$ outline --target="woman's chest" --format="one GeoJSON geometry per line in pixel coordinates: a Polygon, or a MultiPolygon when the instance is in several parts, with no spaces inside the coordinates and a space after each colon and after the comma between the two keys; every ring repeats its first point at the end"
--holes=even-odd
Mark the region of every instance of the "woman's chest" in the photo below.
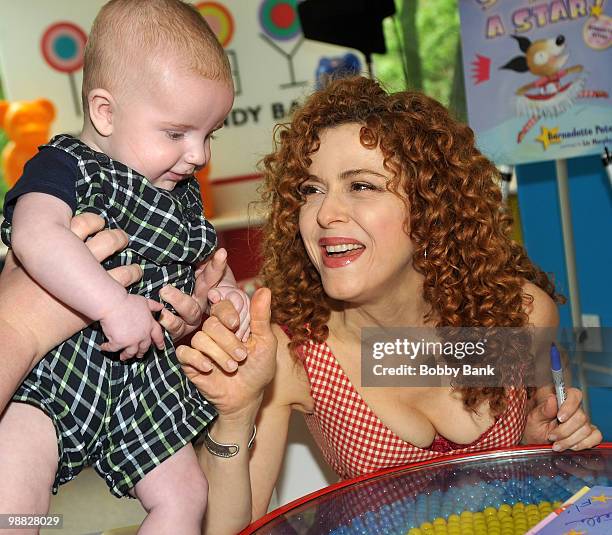
{"type": "Polygon", "coordinates": [[[360,348],[356,344],[348,345],[335,342],[332,337],[329,342],[329,374],[328,378],[320,377],[324,381],[334,381],[333,386],[327,394],[332,397],[336,391],[347,399],[352,398],[351,410],[371,411],[380,422],[402,440],[421,448],[428,448],[438,434],[457,444],[469,444],[477,440],[495,421],[485,405],[476,413],[465,409],[461,395],[447,387],[363,387],[361,380],[360,348]]]}

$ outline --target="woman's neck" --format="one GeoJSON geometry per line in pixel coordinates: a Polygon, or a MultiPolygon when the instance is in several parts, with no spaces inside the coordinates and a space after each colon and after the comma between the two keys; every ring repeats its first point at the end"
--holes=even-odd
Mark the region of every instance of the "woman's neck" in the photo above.
{"type": "Polygon", "coordinates": [[[331,331],[338,337],[356,335],[360,337],[362,327],[419,327],[427,324],[425,317],[430,309],[422,296],[422,286],[412,292],[408,298],[404,292],[398,292],[393,295],[387,295],[384,299],[366,304],[354,305],[347,303],[338,303],[333,306],[328,325],[331,331]]]}

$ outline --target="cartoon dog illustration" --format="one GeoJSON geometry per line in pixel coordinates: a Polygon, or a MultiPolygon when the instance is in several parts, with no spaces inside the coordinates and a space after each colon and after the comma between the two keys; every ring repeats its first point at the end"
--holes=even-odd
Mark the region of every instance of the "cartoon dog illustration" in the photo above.
{"type": "Polygon", "coordinates": [[[520,115],[526,115],[530,117],[516,137],[519,144],[531,128],[543,117],[554,117],[564,112],[572,106],[576,98],[608,98],[608,93],[604,91],[584,90],[585,79],[582,75],[565,83],[561,80],[570,74],[583,72],[583,65],[577,65],[564,69],[570,55],[566,51],[566,41],[564,35],[559,35],[555,38],[537,40],[533,43],[526,37],[513,35],[524,55],[516,56],[500,68],[513,70],[520,73],[529,72],[539,78],[521,87],[516,91],[517,98],[517,110],[520,115]]]}

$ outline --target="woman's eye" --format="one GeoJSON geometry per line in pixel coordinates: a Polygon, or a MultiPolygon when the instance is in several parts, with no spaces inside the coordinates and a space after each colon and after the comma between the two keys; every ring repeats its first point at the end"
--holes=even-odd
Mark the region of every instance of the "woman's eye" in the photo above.
{"type": "Polygon", "coordinates": [[[355,182],[351,184],[351,190],[356,191],[375,191],[379,190],[379,188],[369,183],[359,182],[355,182]]]}
{"type": "Polygon", "coordinates": [[[306,196],[317,193],[320,193],[320,190],[316,186],[308,184],[303,184],[299,186],[298,191],[302,196],[306,196]]]}
{"type": "Polygon", "coordinates": [[[172,140],[179,140],[183,138],[184,137],[184,133],[180,132],[168,131],[166,133],[168,137],[172,140]]]}

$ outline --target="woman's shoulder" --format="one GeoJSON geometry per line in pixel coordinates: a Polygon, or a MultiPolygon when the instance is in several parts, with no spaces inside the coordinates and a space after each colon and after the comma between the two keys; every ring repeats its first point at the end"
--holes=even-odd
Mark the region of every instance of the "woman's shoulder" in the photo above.
{"type": "Polygon", "coordinates": [[[533,283],[526,281],[523,286],[524,304],[524,309],[528,316],[529,320],[529,324],[539,327],[556,327],[559,322],[559,315],[557,306],[553,299],[542,289],[533,283]]]}
{"type": "Polygon", "coordinates": [[[273,324],[272,329],[278,341],[276,363],[276,373],[272,384],[274,401],[279,404],[291,405],[293,408],[302,412],[312,412],[312,407],[313,401],[310,392],[310,388],[308,378],[304,368],[299,360],[292,355],[289,348],[290,339],[280,325],[273,324]]]}

